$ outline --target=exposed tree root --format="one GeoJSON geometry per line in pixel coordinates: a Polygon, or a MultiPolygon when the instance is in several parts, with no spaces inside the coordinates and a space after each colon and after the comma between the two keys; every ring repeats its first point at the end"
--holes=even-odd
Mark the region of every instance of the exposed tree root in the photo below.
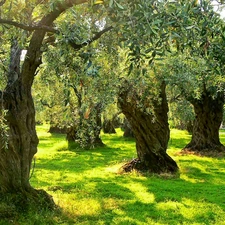
{"type": "Polygon", "coordinates": [[[139,170],[143,171],[147,171],[147,168],[140,168],[142,164],[141,165],[141,161],[137,158],[135,159],[134,159],[126,163],[120,168],[121,172],[130,172],[134,170],[138,170],[141,171],[139,170]]]}
{"type": "Polygon", "coordinates": [[[135,170],[139,172],[147,172],[155,174],[162,174],[166,173],[175,174],[178,170],[178,168],[176,164],[170,164],[169,162],[167,166],[158,167],[158,169],[155,169],[157,168],[153,166],[151,169],[151,167],[146,165],[146,163],[142,162],[140,159],[136,158],[126,163],[120,168],[120,172],[123,173],[123,172],[127,173],[131,172],[135,170]]]}
{"type": "Polygon", "coordinates": [[[201,149],[201,150],[190,148],[184,148],[178,153],[176,154],[179,155],[195,155],[200,156],[213,157],[217,158],[217,157],[221,158],[219,157],[223,157],[225,156],[225,152],[224,145],[222,148],[210,149],[212,148],[208,149],[201,149]]]}

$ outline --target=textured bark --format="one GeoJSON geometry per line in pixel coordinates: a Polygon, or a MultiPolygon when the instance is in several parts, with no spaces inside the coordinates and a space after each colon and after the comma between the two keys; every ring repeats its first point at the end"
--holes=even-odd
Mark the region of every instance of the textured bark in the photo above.
{"type": "MultiPolygon", "coordinates": [[[[159,100],[153,102],[154,114],[145,112],[145,109],[139,108],[137,102],[138,96],[133,89],[129,86],[124,88],[119,97],[119,106],[131,125],[136,139],[136,147],[138,158],[127,164],[123,168],[126,172],[132,169],[145,170],[155,173],[171,172],[172,173],[176,172],[179,169],[176,163],[166,152],[170,133],[167,114],[168,112],[168,107],[165,90],[165,85],[166,84],[162,83],[159,98],[159,100]]],[[[149,102],[145,102],[147,106],[149,102]]]]}
{"type": "Polygon", "coordinates": [[[0,190],[6,192],[17,192],[21,190],[29,191],[31,188],[29,181],[29,177],[32,160],[34,155],[37,151],[38,140],[35,129],[34,111],[34,107],[31,95],[30,87],[25,87],[17,81],[7,89],[4,94],[5,107],[8,111],[7,120],[7,124],[9,128],[9,132],[8,149],[1,148],[0,153],[1,154],[0,161],[0,190]]]}
{"type": "MultiPolygon", "coordinates": [[[[35,128],[35,111],[31,93],[31,89],[36,70],[41,63],[41,47],[46,31],[42,30],[36,30],[32,34],[25,59],[21,69],[20,68],[20,53],[21,49],[17,46],[17,42],[12,43],[11,54],[8,76],[8,83],[6,89],[1,93],[2,105],[8,112],[6,118],[6,123],[8,126],[8,147],[6,147],[5,142],[3,138],[4,134],[1,129],[0,142],[0,195],[1,201],[6,195],[6,201],[9,196],[18,196],[12,199],[13,202],[18,197],[20,203],[34,204],[42,207],[49,206],[53,207],[54,204],[51,198],[46,192],[34,190],[31,186],[29,180],[31,165],[33,157],[37,150],[38,140],[35,128]]],[[[51,26],[54,20],[63,12],[68,8],[81,3],[87,2],[87,0],[73,0],[62,3],[58,2],[56,8],[47,15],[43,17],[39,24],[41,26],[51,26]]],[[[0,109],[2,112],[3,108],[0,109]]]]}
{"type": "Polygon", "coordinates": [[[31,87],[32,81],[25,85],[22,81],[22,75],[25,76],[20,71],[20,56],[21,50],[17,44],[16,39],[12,43],[7,87],[2,93],[3,106],[2,110],[7,110],[8,112],[5,119],[8,127],[8,131],[7,146],[3,137],[5,134],[1,130],[0,151],[0,192],[1,200],[7,204],[14,204],[17,209],[21,209],[20,205],[23,205],[24,210],[32,205],[42,205],[43,202],[46,207],[54,207],[54,203],[51,197],[47,193],[33,189],[29,183],[31,166],[34,155],[37,151],[38,140],[35,128],[35,111],[33,101],[31,94],[31,87]]]}
{"type": "Polygon", "coordinates": [[[223,93],[218,93],[214,99],[206,89],[202,95],[200,100],[191,100],[192,105],[193,103],[195,114],[195,118],[192,137],[191,142],[183,149],[192,151],[203,152],[209,152],[214,151],[221,152],[225,151],[225,147],[221,143],[219,137],[219,129],[223,119],[223,113],[224,97],[223,93]]]}

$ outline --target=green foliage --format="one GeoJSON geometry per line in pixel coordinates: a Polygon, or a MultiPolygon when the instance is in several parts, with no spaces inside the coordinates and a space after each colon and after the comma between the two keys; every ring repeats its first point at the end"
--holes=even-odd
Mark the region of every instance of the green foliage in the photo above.
{"type": "MultiPolygon", "coordinates": [[[[63,83],[58,79],[54,71],[46,71],[44,65],[40,70],[38,75],[35,80],[33,86],[33,95],[35,104],[36,112],[37,110],[36,117],[36,121],[43,123],[47,121],[54,125],[58,125],[63,127],[72,122],[71,115],[70,106],[68,105],[69,97],[69,91],[65,87],[63,83]]],[[[72,104],[72,98],[71,100],[72,104]]]]}
{"type": "MultiPolygon", "coordinates": [[[[60,27],[61,31],[57,38],[56,44],[48,47],[48,51],[44,55],[43,60],[45,63],[43,70],[43,74],[54,74],[58,77],[58,81],[63,87],[67,104],[67,106],[71,113],[66,116],[70,118],[67,123],[67,126],[76,127],[77,131],[76,133],[80,143],[83,145],[89,140],[96,138],[94,134],[97,127],[94,114],[96,114],[96,106],[101,104],[101,109],[98,113],[102,113],[107,104],[114,102],[115,94],[117,89],[115,87],[117,80],[115,76],[117,68],[115,70],[116,60],[112,59],[113,54],[115,54],[108,44],[110,39],[109,36],[100,41],[95,41],[90,47],[89,45],[81,50],[77,50],[75,46],[86,42],[90,39],[105,26],[106,20],[96,13],[92,13],[92,10],[88,9],[81,9],[75,12],[72,8],[68,13],[57,20],[57,25],[60,27]]],[[[58,118],[60,114],[57,113],[55,117],[58,118]]],[[[61,125],[61,120],[57,122],[61,125]]]]}
{"type": "Polygon", "coordinates": [[[194,118],[194,113],[193,109],[191,105],[188,101],[183,98],[179,98],[181,99],[177,99],[169,103],[169,113],[170,127],[173,128],[183,129],[187,130],[189,128],[188,125],[193,124],[194,118]]]}

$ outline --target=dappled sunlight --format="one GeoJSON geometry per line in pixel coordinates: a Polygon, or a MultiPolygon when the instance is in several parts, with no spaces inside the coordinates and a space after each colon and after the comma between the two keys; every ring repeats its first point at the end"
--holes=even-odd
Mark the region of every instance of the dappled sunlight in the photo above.
{"type": "Polygon", "coordinates": [[[183,130],[171,129],[170,134],[170,139],[168,144],[169,144],[168,148],[168,152],[175,152],[179,150],[179,151],[186,146],[191,139],[191,135],[186,131],[183,130]]]}
{"type": "Polygon", "coordinates": [[[125,216],[123,217],[116,218],[113,220],[114,224],[131,224],[140,225],[144,223],[138,221],[137,220],[132,218],[132,217],[125,216]]]}
{"type": "Polygon", "coordinates": [[[179,211],[179,210],[183,204],[175,201],[168,201],[164,202],[161,202],[157,203],[156,207],[157,209],[167,211],[165,210],[170,210],[175,211],[173,212],[179,211]]]}
{"type": "Polygon", "coordinates": [[[79,200],[77,198],[76,200],[72,198],[71,200],[71,196],[59,195],[54,197],[55,202],[61,207],[64,208],[66,208],[66,211],[76,217],[77,216],[98,216],[101,210],[101,205],[97,200],[88,198],[79,200]],[[73,204],[70,203],[72,202],[73,204]]]}
{"type": "Polygon", "coordinates": [[[224,200],[225,186],[225,158],[219,158],[201,157],[194,155],[176,155],[176,152],[180,151],[183,143],[181,140],[183,131],[173,131],[172,135],[177,134],[177,139],[172,137],[173,139],[168,153],[176,160],[180,168],[179,176],[161,176],[144,173],[133,172],[128,174],[124,173],[119,173],[119,169],[124,163],[133,158],[136,153],[134,140],[124,139],[117,134],[111,135],[102,135],[102,137],[107,144],[105,147],[88,150],[78,149],[68,149],[59,150],[66,147],[64,136],[51,135],[48,139],[44,134],[40,140],[40,151],[36,158],[36,165],[31,181],[32,185],[36,188],[41,188],[47,190],[53,197],[55,201],[62,209],[65,215],[72,219],[73,224],[107,224],[117,224],[154,225],[186,224],[190,225],[195,224],[222,224],[225,220],[225,204],[224,200]]]}
{"type": "Polygon", "coordinates": [[[224,212],[221,208],[216,205],[211,203],[207,203],[207,202],[203,200],[201,201],[194,201],[190,199],[184,198],[183,198],[179,208],[180,208],[180,212],[184,218],[186,218],[193,221],[198,221],[202,223],[209,220],[214,221],[214,224],[217,224],[217,220],[220,219],[221,216],[224,212]]]}
{"type": "Polygon", "coordinates": [[[149,192],[146,187],[139,183],[132,183],[134,184],[129,183],[127,184],[126,184],[121,185],[127,188],[132,192],[133,192],[137,199],[142,202],[145,203],[153,203],[155,200],[154,194],[149,192]]]}
{"type": "Polygon", "coordinates": [[[167,213],[176,215],[178,219],[176,224],[179,224],[178,221],[182,224],[184,223],[181,221],[189,221],[188,225],[189,224],[205,224],[205,221],[213,221],[213,224],[217,224],[217,221],[220,221],[221,214],[223,214],[224,213],[222,209],[216,205],[214,205],[203,200],[201,201],[195,201],[188,198],[182,198],[181,202],[173,201],[160,202],[155,207],[163,213],[161,215],[165,217],[167,213]]]}
{"type": "Polygon", "coordinates": [[[225,186],[225,178],[224,180],[225,174],[225,168],[224,170],[225,160],[223,159],[219,159],[207,157],[193,156],[182,156],[179,161],[182,165],[180,169],[180,178],[192,183],[205,182],[215,184],[224,184],[225,186]]]}
{"type": "Polygon", "coordinates": [[[110,166],[105,168],[105,171],[108,173],[113,173],[114,174],[120,172],[120,168],[125,164],[123,163],[117,163],[119,164],[111,165],[110,166]]]}
{"type": "Polygon", "coordinates": [[[199,182],[198,181],[198,179],[187,177],[189,176],[185,174],[181,174],[180,177],[182,179],[188,182],[195,183],[199,182]]]}
{"type": "Polygon", "coordinates": [[[106,210],[113,210],[116,214],[121,216],[125,215],[125,212],[120,209],[120,205],[121,203],[117,201],[113,198],[106,198],[102,200],[102,208],[106,210]]]}

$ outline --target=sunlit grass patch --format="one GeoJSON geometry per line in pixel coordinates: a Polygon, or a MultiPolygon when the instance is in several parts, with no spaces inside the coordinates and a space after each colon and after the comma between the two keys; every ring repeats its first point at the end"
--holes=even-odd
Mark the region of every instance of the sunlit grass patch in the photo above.
{"type": "MultiPolygon", "coordinates": [[[[181,155],[177,154],[190,140],[190,135],[185,131],[171,130],[171,138],[169,145],[168,153],[175,159],[179,166],[180,171],[178,176],[173,176],[166,174],[160,176],[148,174],[141,174],[134,171],[130,174],[122,174],[118,173],[119,168],[126,162],[131,159],[136,157],[135,143],[134,139],[129,139],[123,138],[121,130],[117,130],[117,134],[101,134],[103,140],[106,146],[104,147],[88,150],[79,149],[76,145],[71,147],[67,143],[65,139],[65,135],[47,133],[48,127],[38,126],[38,133],[40,140],[39,151],[36,156],[36,163],[31,182],[34,187],[44,189],[53,196],[55,201],[61,210],[57,213],[53,212],[46,217],[44,213],[39,215],[34,214],[34,221],[40,221],[40,224],[84,224],[91,225],[102,224],[106,225],[117,224],[153,225],[202,224],[224,224],[225,218],[225,202],[224,198],[225,188],[225,158],[219,158],[201,157],[194,155],[181,155]]],[[[28,224],[33,219],[32,214],[21,218],[20,221],[22,225],[28,224]]]]}
{"type": "Polygon", "coordinates": [[[179,151],[187,145],[191,139],[191,136],[187,131],[183,130],[172,129],[170,132],[170,137],[168,149],[168,153],[170,153],[172,154],[178,151],[179,151]]]}

